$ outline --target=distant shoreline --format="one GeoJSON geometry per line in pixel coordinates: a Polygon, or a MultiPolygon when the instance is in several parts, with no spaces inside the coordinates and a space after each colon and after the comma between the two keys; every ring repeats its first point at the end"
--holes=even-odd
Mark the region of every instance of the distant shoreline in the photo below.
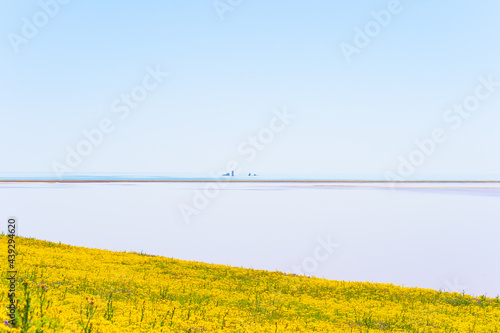
{"type": "Polygon", "coordinates": [[[64,180],[42,179],[0,179],[0,183],[210,183],[217,182],[240,183],[370,183],[387,184],[396,183],[401,184],[424,183],[490,183],[500,183],[500,180],[496,181],[480,180],[420,180],[398,181],[362,180],[253,180],[231,179],[223,179],[215,178],[213,179],[127,179],[99,179],[77,180],[72,180],[68,179],[64,180]]]}

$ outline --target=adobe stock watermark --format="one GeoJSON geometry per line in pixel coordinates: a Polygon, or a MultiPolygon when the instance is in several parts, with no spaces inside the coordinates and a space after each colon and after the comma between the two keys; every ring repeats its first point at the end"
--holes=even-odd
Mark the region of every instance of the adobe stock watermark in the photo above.
{"type": "Polygon", "coordinates": [[[451,282],[448,280],[443,281],[444,285],[446,286],[445,291],[453,293],[454,292],[461,293],[466,291],[467,287],[468,286],[462,285],[459,282],[459,280],[456,276],[453,280],[453,282],[451,282]]]}
{"type": "Polygon", "coordinates": [[[281,110],[274,110],[274,115],[270,120],[267,126],[259,130],[255,135],[251,135],[237,145],[237,152],[241,159],[233,159],[227,162],[224,170],[217,173],[212,173],[213,182],[205,183],[203,190],[196,190],[190,204],[181,203],[178,207],[183,220],[186,224],[189,224],[193,215],[197,216],[210,205],[211,200],[215,199],[220,193],[221,189],[227,188],[229,182],[231,178],[222,178],[221,174],[232,174],[233,171],[237,173],[241,172],[242,165],[249,163],[256,159],[259,153],[266,149],[275,139],[277,135],[285,130],[290,124],[295,115],[288,112],[285,107],[281,110]]]}
{"type": "Polygon", "coordinates": [[[385,9],[382,9],[378,11],[373,10],[370,14],[373,19],[369,21],[361,28],[356,26],[354,29],[355,34],[352,43],[342,42],[339,45],[341,51],[345,59],[349,62],[351,62],[353,56],[361,54],[363,50],[369,46],[372,42],[375,39],[380,35],[382,31],[390,25],[393,20],[393,18],[399,15],[403,12],[404,8],[400,0],[390,0],[387,4],[385,9]]]}
{"type": "Polygon", "coordinates": [[[293,265],[292,272],[297,275],[304,275],[311,276],[319,267],[320,263],[325,262],[333,255],[334,251],[340,247],[340,244],[333,242],[330,234],[325,237],[327,238],[317,237],[317,245],[314,250],[312,255],[305,258],[298,265],[296,264],[293,265]]]}
{"type": "Polygon", "coordinates": [[[486,78],[481,76],[477,79],[479,82],[472,93],[464,98],[460,103],[456,103],[450,108],[445,111],[443,115],[443,120],[446,126],[437,127],[432,130],[429,137],[419,140],[414,141],[416,148],[410,152],[407,156],[400,155],[396,174],[392,172],[386,172],[385,177],[387,181],[404,181],[415,174],[416,170],[420,167],[437,151],[439,146],[448,140],[450,132],[459,130],[462,126],[464,121],[472,116],[480,107],[482,103],[491,98],[500,86],[500,81],[495,81],[492,74],[486,78]]]}
{"type": "Polygon", "coordinates": [[[61,6],[68,4],[71,0],[42,0],[37,3],[41,9],[37,11],[29,18],[25,16],[21,17],[22,25],[20,29],[20,34],[13,32],[8,32],[7,37],[11,46],[15,53],[18,53],[21,45],[27,44],[39,34],[40,30],[47,26],[48,23],[60,12],[61,6]]]}
{"type": "Polygon", "coordinates": [[[83,138],[73,146],[65,146],[66,154],[63,161],[52,161],[52,169],[60,180],[64,174],[73,172],[77,168],[83,163],[84,159],[92,154],[94,149],[102,145],[107,135],[111,134],[115,131],[118,120],[122,121],[128,118],[132,111],[137,109],[146,99],[150,93],[157,89],[163,82],[170,73],[161,71],[159,64],[154,69],[150,66],[146,67],[146,73],[141,82],[136,85],[127,93],[122,94],[111,103],[110,108],[111,112],[119,118],[114,120],[110,117],[103,117],[94,128],[88,129],[84,129],[81,133],[83,138]]]}
{"type": "Polygon", "coordinates": [[[236,8],[242,4],[243,0],[214,0],[212,3],[213,7],[217,14],[221,22],[223,22],[227,13],[233,12],[236,8]]]}
{"type": "Polygon", "coordinates": [[[9,217],[7,222],[7,226],[8,234],[7,232],[8,242],[7,257],[8,261],[7,280],[9,281],[8,286],[8,301],[7,312],[10,319],[7,323],[11,327],[16,327],[16,316],[17,305],[16,290],[17,274],[16,257],[17,253],[16,244],[16,236],[18,236],[18,219],[15,217],[9,217]]]}

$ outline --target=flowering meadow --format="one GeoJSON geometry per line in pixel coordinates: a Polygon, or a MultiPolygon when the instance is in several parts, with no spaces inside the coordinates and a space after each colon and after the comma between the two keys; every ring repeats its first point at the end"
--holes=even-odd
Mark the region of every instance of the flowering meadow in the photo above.
{"type": "MultiPolygon", "coordinates": [[[[16,290],[18,327],[10,328],[7,314],[9,282],[6,277],[2,277],[0,299],[2,310],[0,331],[13,332],[260,332],[500,332],[500,302],[498,298],[474,297],[462,294],[441,292],[427,289],[398,287],[391,284],[381,284],[335,281],[280,273],[185,261],[136,253],[115,252],[72,246],[16,236],[16,261],[17,277],[16,290]]],[[[7,250],[7,236],[0,236],[1,248],[7,250]]],[[[2,273],[9,271],[6,257],[1,262],[2,273]]]]}

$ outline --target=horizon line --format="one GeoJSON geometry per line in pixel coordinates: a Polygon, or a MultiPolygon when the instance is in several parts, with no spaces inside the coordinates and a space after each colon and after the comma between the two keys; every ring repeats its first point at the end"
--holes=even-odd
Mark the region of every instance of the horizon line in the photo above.
{"type": "Polygon", "coordinates": [[[0,179],[0,183],[203,183],[222,182],[245,183],[402,183],[400,184],[409,183],[500,183],[500,180],[337,180],[327,179],[323,180],[315,179],[286,179],[272,180],[254,179],[250,180],[238,179],[230,179],[215,178],[211,179],[79,179],[0,179]]]}

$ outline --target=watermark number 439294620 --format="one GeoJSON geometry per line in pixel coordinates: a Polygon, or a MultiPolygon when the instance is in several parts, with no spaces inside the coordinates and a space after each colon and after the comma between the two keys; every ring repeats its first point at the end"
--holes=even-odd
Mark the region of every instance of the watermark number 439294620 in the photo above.
{"type": "Polygon", "coordinates": [[[10,319],[8,324],[12,327],[16,325],[16,277],[17,273],[16,268],[16,248],[15,237],[18,233],[17,228],[17,218],[13,217],[8,217],[8,235],[8,269],[7,273],[8,275],[7,280],[9,281],[8,286],[8,297],[9,303],[7,307],[8,315],[10,319]]]}

